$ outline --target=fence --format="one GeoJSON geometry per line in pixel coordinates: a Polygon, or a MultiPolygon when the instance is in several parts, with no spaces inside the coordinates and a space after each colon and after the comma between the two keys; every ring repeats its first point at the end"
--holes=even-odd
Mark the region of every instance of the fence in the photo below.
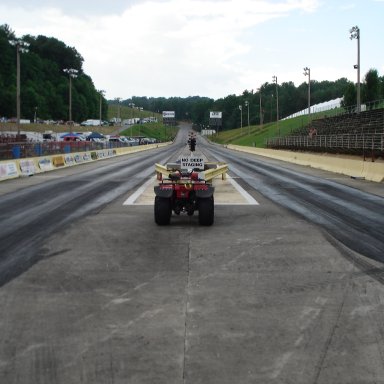
{"type": "Polygon", "coordinates": [[[25,142],[0,143],[0,160],[6,160],[13,159],[34,157],[73,153],[106,149],[130,146],[120,142],[110,142],[104,143],[85,141],[65,142],[59,141],[61,142],[37,142],[39,143],[25,142]]]}

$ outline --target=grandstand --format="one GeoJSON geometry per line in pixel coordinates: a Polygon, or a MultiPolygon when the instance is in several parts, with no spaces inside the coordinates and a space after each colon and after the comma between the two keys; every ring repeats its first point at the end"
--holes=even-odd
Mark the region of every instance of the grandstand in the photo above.
{"type": "Polygon", "coordinates": [[[312,120],[310,124],[293,132],[289,136],[281,137],[276,137],[267,139],[266,144],[267,148],[326,152],[341,153],[368,156],[372,156],[372,159],[379,157],[384,157],[384,108],[378,108],[363,111],[359,113],[355,112],[348,112],[335,116],[319,118],[312,120]]]}

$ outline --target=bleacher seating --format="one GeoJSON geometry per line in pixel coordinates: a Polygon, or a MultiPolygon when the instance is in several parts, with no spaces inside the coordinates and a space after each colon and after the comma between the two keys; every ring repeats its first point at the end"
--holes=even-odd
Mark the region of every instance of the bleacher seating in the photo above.
{"type": "Polygon", "coordinates": [[[273,138],[267,140],[267,147],[278,149],[303,150],[327,152],[348,153],[364,155],[369,151],[372,153],[372,157],[384,157],[384,108],[370,110],[343,114],[335,116],[319,118],[312,120],[311,124],[292,132],[289,136],[273,138]]]}
{"type": "Polygon", "coordinates": [[[366,133],[384,133],[384,108],[378,109],[367,111],[363,111],[359,113],[349,113],[341,115],[329,117],[325,117],[318,119],[314,119],[311,124],[299,129],[299,130],[292,132],[291,136],[302,135],[308,135],[310,128],[316,129],[318,135],[324,135],[343,134],[366,133]]]}

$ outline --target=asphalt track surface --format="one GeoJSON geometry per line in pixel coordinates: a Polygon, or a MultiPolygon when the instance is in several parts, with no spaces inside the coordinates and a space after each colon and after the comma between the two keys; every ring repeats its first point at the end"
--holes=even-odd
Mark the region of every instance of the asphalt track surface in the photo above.
{"type": "Polygon", "coordinates": [[[381,195],[374,195],[329,179],[324,179],[283,167],[279,163],[269,164],[249,155],[240,154],[230,155],[218,147],[210,151],[218,160],[230,162],[232,171],[253,188],[271,200],[291,210],[323,228],[336,239],[354,251],[379,262],[384,263],[384,200],[382,195],[384,187],[380,186],[375,190],[381,195]]]}
{"type": "Polygon", "coordinates": [[[155,162],[175,161],[185,148],[186,135],[178,137],[173,146],[59,171],[0,183],[0,383],[335,383],[384,383],[384,272],[383,265],[384,243],[384,202],[382,186],[227,150],[198,138],[198,148],[211,160],[228,161],[231,175],[259,202],[259,206],[219,206],[215,208],[215,224],[211,227],[198,227],[197,217],[173,217],[169,227],[157,227],[153,221],[153,206],[123,206],[123,202],[153,174],[155,162]]]}

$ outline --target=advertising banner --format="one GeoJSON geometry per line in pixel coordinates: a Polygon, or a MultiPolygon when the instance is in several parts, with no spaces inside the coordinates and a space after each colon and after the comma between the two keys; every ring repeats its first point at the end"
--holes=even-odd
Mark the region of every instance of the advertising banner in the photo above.
{"type": "Polygon", "coordinates": [[[34,175],[36,172],[35,165],[33,160],[25,159],[27,160],[20,160],[20,166],[21,172],[23,176],[27,176],[34,175]]]}
{"type": "Polygon", "coordinates": [[[9,178],[16,177],[18,176],[18,172],[17,168],[16,163],[12,162],[7,162],[9,163],[1,163],[0,166],[0,179],[5,179],[9,178]]]}

